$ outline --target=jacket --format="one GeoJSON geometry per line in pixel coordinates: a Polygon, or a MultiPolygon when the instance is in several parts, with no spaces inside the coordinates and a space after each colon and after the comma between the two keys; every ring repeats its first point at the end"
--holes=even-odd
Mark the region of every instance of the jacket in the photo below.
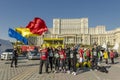
{"type": "Polygon", "coordinates": [[[41,60],[47,60],[48,56],[48,50],[47,49],[43,49],[41,52],[41,60]]]}

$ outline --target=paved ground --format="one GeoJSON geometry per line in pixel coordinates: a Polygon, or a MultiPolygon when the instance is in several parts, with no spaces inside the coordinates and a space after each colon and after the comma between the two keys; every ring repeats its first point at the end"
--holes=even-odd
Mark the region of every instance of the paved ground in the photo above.
{"type": "MultiPolygon", "coordinates": [[[[108,68],[109,72],[108,74],[97,71],[80,71],[78,75],[75,76],[71,74],[63,73],[55,73],[57,74],[52,73],[46,74],[47,73],[39,74],[38,75],[39,69],[39,60],[29,60],[23,59],[18,61],[18,67],[16,68],[11,68],[10,65],[10,61],[0,61],[0,80],[120,80],[120,74],[119,76],[120,70],[120,58],[119,58],[115,60],[116,62],[116,64],[112,65],[110,64],[108,68]]],[[[44,70],[43,71],[44,73],[44,70]]]]}

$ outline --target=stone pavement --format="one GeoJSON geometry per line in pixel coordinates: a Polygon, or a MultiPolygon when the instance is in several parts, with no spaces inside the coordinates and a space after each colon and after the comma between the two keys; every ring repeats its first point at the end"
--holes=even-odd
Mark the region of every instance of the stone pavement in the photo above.
{"type": "MultiPolygon", "coordinates": [[[[16,68],[13,67],[12,69],[10,66],[10,62],[12,61],[0,61],[0,80],[120,80],[120,75],[119,77],[120,69],[120,62],[119,64],[120,59],[118,59],[120,58],[116,59],[117,64],[112,65],[110,66],[112,67],[108,68],[109,72],[108,74],[97,71],[80,71],[78,75],[75,76],[71,74],[63,73],[55,73],[57,74],[52,73],[46,74],[47,73],[39,74],[38,75],[39,71],[39,60],[29,60],[25,59],[21,60],[18,60],[18,67],[16,68]]],[[[44,73],[44,70],[43,71],[44,73]]]]}

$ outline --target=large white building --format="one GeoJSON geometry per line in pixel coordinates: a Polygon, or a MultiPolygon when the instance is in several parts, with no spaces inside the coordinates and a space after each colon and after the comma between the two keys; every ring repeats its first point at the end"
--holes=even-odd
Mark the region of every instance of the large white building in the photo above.
{"type": "MultiPolygon", "coordinates": [[[[106,27],[103,25],[99,25],[95,27],[89,27],[88,22],[88,18],[84,18],[70,19],[63,19],[55,18],[57,19],[53,19],[53,28],[49,28],[49,30],[45,35],[44,33],[44,37],[51,38],[64,38],[64,43],[67,44],[76,44],[91,45],[94,43],[98,43],[96,44],[101,45],[104,43],[111,45],[114,45],[116,41],[117,42],[120,43],[120,28],[114,30],[108,31],[106,31],[106,27]]],[[[30,39],[37,45],[41,45],[43,41],[42,40],[43,36],[41,36],[39,37],[30,39]]]]}
{"type": "Polygon", "coordinates": [[[53,19],[53,34],[88,34],[88,19],[86,18],[83,18],[79,19],[53,19]]]}

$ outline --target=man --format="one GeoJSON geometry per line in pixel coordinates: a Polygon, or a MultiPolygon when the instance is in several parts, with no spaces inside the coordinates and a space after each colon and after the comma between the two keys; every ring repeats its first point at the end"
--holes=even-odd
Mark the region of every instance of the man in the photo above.
{"type": "Polygon", "coordinates": [[[92,67],[93,71],[95,69],[97,69],[98,59],[98,50],[97,45],[93,45],[95,46],[92,48],[92,67]]]}
{"type": "Polygon", "coordinates": [[[17,50],[18,49],[14,48],[12,56],[11,67],[13,67],[13,62],[15,65],[15,67],[17,67],[17,63],[18,55],[17,50]]]}
{"type": "Polygon", "coordinates": [[[49,49],[48,47],[48,50],[49,62],[51,70],[52,73],[53,71],[53,58],[54,54],[53,49],[51,46],[49,49]]]}
{"type": "Polygon", "coordinates": [[[76,47],[72,47],[70,51],[70,55],[72,68],[73,70],[72,74],[74,75],[78,74],[76,72],[77,68],[76,70],[77,58],[77,54],[78,54],[75,48],[76,47]]]}
{"type": "Polygon", "coordinates": [[[58,49],[55,49],[54,54],[55,67],[55,72],[53,73],[57,73],[59,71],[60,63],[60,56],[58,52],[58,49]]]}
{"type": "Polygon", "coordinates": [[[66,54],[66,63],[68,72],[67,70],[67,72],[70,73],[70,68],[71,64],[70,59],[70,48],[67,46],[65,46],[64,50],[66,54]]]}
{"type": "Polygon", "coordinates": [[[39,74],[42,74],[42,68],[44,63],[45,63],[46,73],[48,73],[48,51],[46,47],[45,47],[41,50],[40,54],[41,52],[40,61],[40,65],[39,74]]]}

